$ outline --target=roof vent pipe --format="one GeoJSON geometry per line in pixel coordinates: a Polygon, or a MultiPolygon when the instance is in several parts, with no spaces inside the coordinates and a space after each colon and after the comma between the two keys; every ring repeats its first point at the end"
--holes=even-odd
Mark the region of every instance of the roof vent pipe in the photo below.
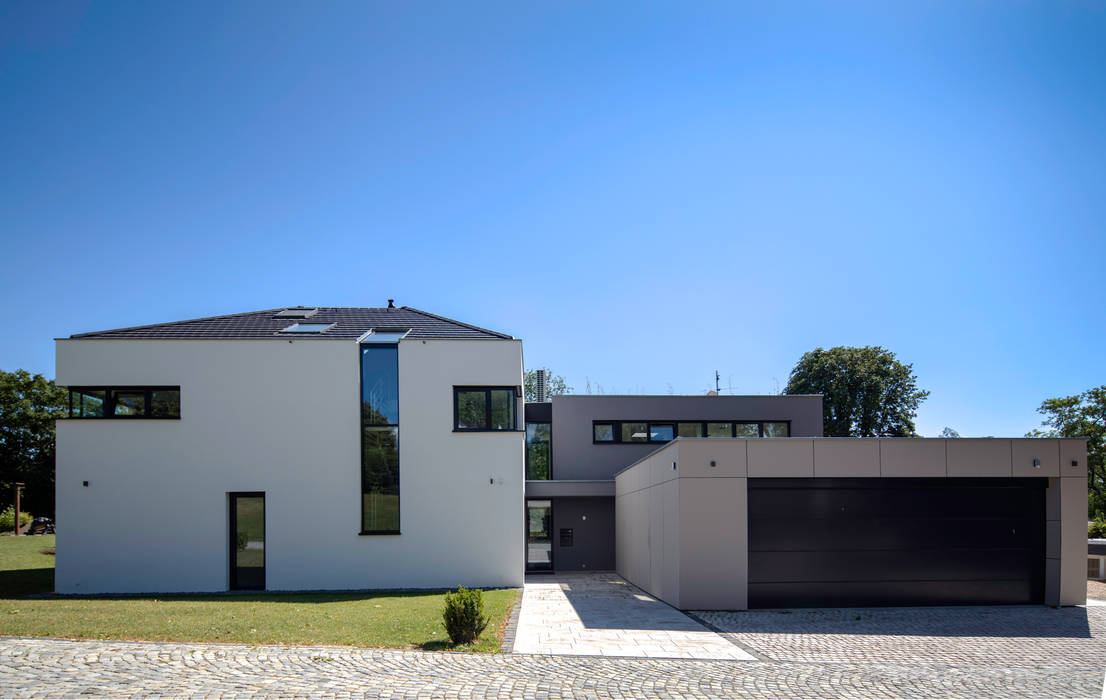
{"type": "Polygon", "coordinates": [[[394,303],[394,299],[388,299],[388,304],[387,308],[390,309],[394,309],[395,307],[394,303]]]}
{"type": "Polygon", "coordinates": [[[542,369],[538,369],[536,372],[535,386],[536,400],[537,402],[542,403],[546,402],[546,370],[542,369]]]}

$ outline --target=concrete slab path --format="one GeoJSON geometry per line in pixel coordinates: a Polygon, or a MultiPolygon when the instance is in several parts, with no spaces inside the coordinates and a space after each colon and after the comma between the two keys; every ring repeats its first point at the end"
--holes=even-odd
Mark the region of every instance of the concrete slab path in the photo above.
{"type": "Polygon", "coordinates": [[[517,654],[543,654],[715,660],[754,660],[754,656],[688,616],[642,591],[612,572],[582,572],[531,576],[526,579],[513,650],[517,654]]]}

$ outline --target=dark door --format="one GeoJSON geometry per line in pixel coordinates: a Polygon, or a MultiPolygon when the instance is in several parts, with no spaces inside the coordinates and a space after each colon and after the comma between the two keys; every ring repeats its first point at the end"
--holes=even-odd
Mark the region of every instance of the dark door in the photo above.
{"type": "Polygon", "coordinates": [[[527,505],[527,548],[526,571],[552,571],[553,567],[552,540],[552,504],[550,500],[528,500],[527,505]]]}
{"type": "Polygon", "coordinates": [[[265,590],[265,506],[263,493],[231,493],[229,497],[230,509],[230,588],[240,590],[265,590]]]}
{"type": "Polygon", "coordinates": [[[1044,595],[1045,530],[1044,479],[962,478],[904,479],[748,479],[749,608],[965,604],[1042,604],[1044,595]]]}

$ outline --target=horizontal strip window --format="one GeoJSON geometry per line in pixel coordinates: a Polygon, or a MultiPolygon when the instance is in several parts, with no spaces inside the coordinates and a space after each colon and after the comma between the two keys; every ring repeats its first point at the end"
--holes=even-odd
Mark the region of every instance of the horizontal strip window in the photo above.
{"type": "Polygon", "coordinates": [[[517,431],[517,401],[519,393],[516,387],[484,387],[454,386],[454,432],[517,431]]]}
{"type": "Polygon", "coordinates": [[[676,437],[699,438],[741,438],[790,437],[790,421],[684,421],[666,420],[662,421],[593,421],[593,444],[604,444],[667,443],[676,437]]]}
{"type": "Polygon", "coordinates": [[[71,418],[122,419],[180,419],[180,386],[154,387],[128,387],[70,387],[68,416],[71,418]]]}

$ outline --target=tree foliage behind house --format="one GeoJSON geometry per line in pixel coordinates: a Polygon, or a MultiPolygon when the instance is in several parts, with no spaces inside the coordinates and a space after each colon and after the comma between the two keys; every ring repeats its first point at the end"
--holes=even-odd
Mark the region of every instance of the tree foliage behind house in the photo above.
{"type": "Polygon", "coordinates": [[[1072,396],[1045,400],[1037,410],[1046,417],[1042,424],[1047,429],[1030,431],[1026,437],[1083,437],[1088,439],[1088,516],[1106,519],[1106,384],[1072,396]]]}
{"type": "Polygon", "coordinates": [[[524,374],[524,386],[525,400],[528,402],[533,402],[537,400],[537,370],[544,369],[546,376],[546,393],[547,397],[557,396],[569,394],[573,391],[572,387],[568,386],[563,376],[559,375],[554,375],[550,369],[548,367],[526,370],[524,374]]]}
{"type": "Polygon", "coordinates": [[[10,372],[0,370],[0,509],[14,502],[13,484],[18,481],[26,484],[21,504],[22,509],[37,515],[54,516],[55,434],[55,420],[64,416],[68,405],[68,393],[40,374],[33,375],[23,369],[10,372]]]}
{"type": "Polygon", "coordinates": [[[784,394],[823,394],[824,435],[831,437],[912,436],[916,434],[914,420],[919,405],[930,392],[918,389],[911,365],[898,361],[894,353],[879,346],[857,347],[840,346],[827,349],[818,348],[803,355],[793,369],[784,394]]]}

